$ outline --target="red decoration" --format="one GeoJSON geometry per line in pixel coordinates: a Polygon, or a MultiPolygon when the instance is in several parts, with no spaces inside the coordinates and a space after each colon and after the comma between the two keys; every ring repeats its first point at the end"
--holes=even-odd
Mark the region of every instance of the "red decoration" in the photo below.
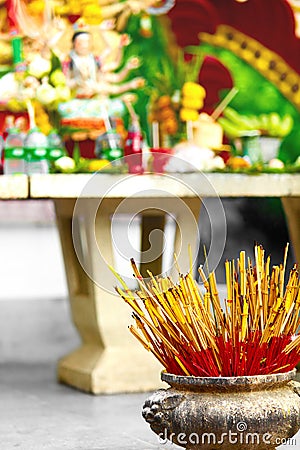
{"type": "Polygon", "coordinates": [[[7,17],[9,30],[11,32],[16,31],[20,31],[18,25],[16,17],[16,9],[14,0],[6,0],[7,17]]]}

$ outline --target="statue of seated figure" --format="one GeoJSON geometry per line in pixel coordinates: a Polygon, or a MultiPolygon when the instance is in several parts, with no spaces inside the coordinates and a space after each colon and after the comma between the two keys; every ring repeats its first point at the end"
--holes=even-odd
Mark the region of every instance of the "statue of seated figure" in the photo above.
{"type": "Polygon", "coordinates": [[[92,50],[93,46],[92,39],[92,35],[89,31],[79,30],[74,33],[72,40],[72,48],[67,59],[63,63],[63,70],[67,80],[67,84],[71,90],[74,97],[71,101],[64,103],[59,106],[59,113],[64,117],[104,117],[107,115],[120,116],[124,114],[126,109],[121,97],[110,98],[111,95],[115,95],[127,93],[128,91],[142,87],[145,82],[143,78],[137,77],[129,81],[124,81],[130,72],[130,71],[139,67],[140,63],[139,59],[135,57],[130,58],[126,63],[123,69],[117,72],[113,72],[119,67],[122,56],[122,50],[123,46],[128,44],[129,40],[127,35],[121,35],[117,56],[114,60],[109,61],[107,57],[111,50],[109,46],[103,51],[100,57],[94,55],[92,50]]]}

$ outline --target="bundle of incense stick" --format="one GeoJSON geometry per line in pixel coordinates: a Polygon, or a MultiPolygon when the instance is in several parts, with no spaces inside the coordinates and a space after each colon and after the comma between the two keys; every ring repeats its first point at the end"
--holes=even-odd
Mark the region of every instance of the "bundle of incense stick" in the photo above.
{"type": "Polygon", "coordinates": [[[192,267],[186,275],[179,274],[179,280],[176,284],[168,277],[163,278],[155,277],[149,272],[149,281],[144,280],[139,272],[135,262],[131,260],[132,267],[140,289],[135,292],[130,291],[118,274],[112,268],[122,287],[116,287],[116,292],[132,307],[135,324],[129,327],[130,331],[147,350],[153,353],[169,373],[180,375],[213,377],[224,376],[244,376],[285,372],[292,370],[300,360],[300,314],[300,281],[296,264],[291,270],[285,281],[288,245],[285,250],[284,259],[282,264],[271,267],[270,257],[265,258],[265,252],[262,246],[255,245],[255,264],[241,251],[238,260],[226,261],[225,265],[227,294],[223,308],[219,297],[215,274],[208,271],[206,276],[203,266],[198,269],[205,288],[203,293],[192,276],[192,267]]]}

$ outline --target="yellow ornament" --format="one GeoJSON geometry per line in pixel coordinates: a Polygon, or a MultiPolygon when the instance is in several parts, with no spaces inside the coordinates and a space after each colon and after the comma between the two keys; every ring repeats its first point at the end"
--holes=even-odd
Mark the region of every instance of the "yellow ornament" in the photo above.
{"type": "Polygon", "coordinates": [[[45,2],[40,0],[33,0],[35,1],[31,1],[27,6],[27,9],[31,16],[40,16],[44,11],[45,6],[45,2]]]}
{"type": "Polygon", "coordinates": [[[81,0],[80,3],[83,10],[87,5],[92,5],[97,6],[98,4],[98,0],[81,0]]]}
{"type": "Polygon", "coordinates": [[[21,101],[16,100],[18,99],[11,99],[7,102],[6,106],[9,111],[14,112],[21,112],[25,110],[26,110],[26,105],[21,101]]]}
{"type": "Polygon", "coordinates": [[[86,23],[90,25],[96,25],[101,23],[103,19],[100,6],[96,5],[87,5],[83,10],[82,16],[85,22],[86,23]]]}
{"type": "Polygon", "coordinates": [[[204,88],[200,85],[198,83],[190,82],[185,82],[182,89],[183,96],[198,96],[204,98],[205,98],[206,92],[204,88]]]}
{"type": "Polygon", "coordinates": [[[182,100],[182,104],[184,108],[193,109],[197,110],[203,107],[203,98],[194,96],[193,97],[189,96],[185,96],[182,100]]]}
{"type": "Polygon", "coordinates": [[[180,111],[180,119],[183,121],[197,121],[199,115],[197,111],[193,109],[183,108],[180,111]]]}

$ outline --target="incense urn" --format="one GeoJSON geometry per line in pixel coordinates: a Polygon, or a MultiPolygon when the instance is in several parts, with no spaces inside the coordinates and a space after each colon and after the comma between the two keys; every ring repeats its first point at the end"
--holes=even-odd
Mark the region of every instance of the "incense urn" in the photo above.
{"type": "Polygon", "coordinates": [[[286,373],[252,376],[228,377],[202,377],[178,376],[162,372],[161,378],[172,387],[158,390],[149,397],[144,404],[142,414],[145,420],[149,423],[151,428],[159,437],[159,442],[164,443],[168,440],[188,450],[205,450],[228,449],[243,450],[247,449],[272,450],[282,444],[297,442],[291,439],[300,428],[300,383],[294,381],[296,370],[286,373]]]}

